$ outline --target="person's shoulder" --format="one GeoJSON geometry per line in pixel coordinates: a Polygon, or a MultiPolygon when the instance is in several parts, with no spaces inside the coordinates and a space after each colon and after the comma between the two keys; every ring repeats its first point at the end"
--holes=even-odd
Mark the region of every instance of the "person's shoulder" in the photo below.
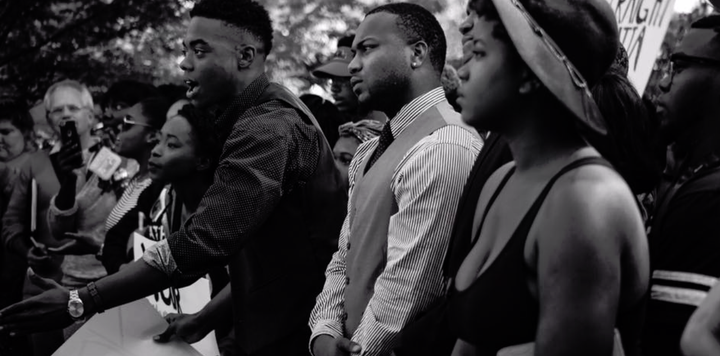
{"type": "Polygon", "coordinates": [[[549,193],[543,208],[545,221],[553,221],[561,225],[566,223],[576,227],[592,229],[599,228],[607,232],[609,228],[619,232],[628,229],[635,229],[636,225],[642,225],[642,218],[635,197],[627,184],[615,170],[603,165],[590,164],[582,166],[568,172],[559,178],[549,193]]]}
{"type": "Polygon", "coordinates": [[[246,111],[234,125],[233,131],[269,131],[266,133],[283,136],[294,129],[297,124],[303,122],[301,115],[298,110],[277,99],[274,99],[260,103],[249,108],[246,111]]]}

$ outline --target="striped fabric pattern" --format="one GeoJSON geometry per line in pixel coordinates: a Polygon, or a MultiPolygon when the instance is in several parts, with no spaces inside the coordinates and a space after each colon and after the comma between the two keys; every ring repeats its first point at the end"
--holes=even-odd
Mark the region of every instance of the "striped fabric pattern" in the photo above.
{"type": "Polygon", "coordinates": [[[149,177],[141,181],[133,180],[127,187],[122,196],[109,215],[106,221],[106,231],[110,230],[113,227],[130,211],[137,206],[138,200],[143,191],[151,185],[152,181],[149,177]]]}
{"type": "MultiPolygon", "coordinates": [[[[445,289],[442,274],[442,264],[448,245],[458,201],[475,159],[482,147],[482,141],[465,128],[448,125],[424,138],[411,148],[395,169],[391,185],[399,211],[391,217],[388,230],[387,265],[375,283],[375,291],[352,338],[362,349],[361,355],[385,355],[389,354],[401,329],[443,295],[445,289]]],[[[325,334],[335,337],[344,336],[344,315],[345,261],[350,228],[347,216],[340,233],[339,247],[326,271],[326,283],[316,302],[309,324],[312,330],[311,342],[315,337],[325,334]]],[[[445,100],[443,88],[436,88],[406,105],[390,122],[392,133],[396,138],[422,113],[445,100]]],[[[364,159],[368,159],[379,143],[377,138],[360,145],[350,167],[349,212],[353,203],[354,176],[364,159]]]]}
{"type": "Polygon", "coordinates": [[[716,277],[709,276],[695,273],[676,271],[655,270],[652,276],[651,298],[658,301],[695,306],[699,306],[705,298],[710,290],[717,281],[716,277]]]}

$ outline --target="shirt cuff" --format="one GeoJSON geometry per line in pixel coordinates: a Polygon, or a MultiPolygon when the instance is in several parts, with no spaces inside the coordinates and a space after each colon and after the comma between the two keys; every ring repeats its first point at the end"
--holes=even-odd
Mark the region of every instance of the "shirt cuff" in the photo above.
{"type": "Polygon", "coordinates": [[[164,273],[170,277],[172,277],[173,273],[177,270],[177,266],[171,253],[167,240],[165,239],[150,247],[146,250],[142,257],[145,262],[152,267],[164,273]]]}
{"type": "Polygon", "coordinates": [[[58,209],[55,203],[57,196],[58,195],[56,195],[51,198],[50,206],[49,209],[51,214],[58,217],[67,217],[72,216],[76,214],[78,210],[77,200],[76,200],[71,208],[67,210],[62,210],[58,209]]]}
{"type": "Polygon", "coordinates": [[[318,336],[324,335],[328,335],[334,338],[338,338],[343,337],[343,327],[341,323],[337,321],[329,320],[324,320],[317,323],[313,329],[310,339],[309,346],[311,356],[315,356],[312,349],[313,343],[318,336]]]}

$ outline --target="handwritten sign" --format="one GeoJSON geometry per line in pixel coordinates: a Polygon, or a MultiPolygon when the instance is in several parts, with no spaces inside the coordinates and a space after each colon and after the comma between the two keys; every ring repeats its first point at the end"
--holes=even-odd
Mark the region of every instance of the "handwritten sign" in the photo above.
{"type": "Polygon", "coordinates": [[[648,82],[657,56],[673,14],[675,0],[608,0],[613,10],[618,23],[620,40],[629,55],[629,70],[628,77],[638,91],[642,94],[648,82]]]}
{"type": "MultiPolygon", "coordinates": [[[[183,288],[169,288],[146,298],[150,303],[163,317],[171,313],[179,313],[192,314],[200,311],[211,299],[210,295],[211,291],[210,281],[206,278],[201,278],[191,285],[183,288]]],[[[219,351],[213,331],[202,340],[192,345],[204,356],[214,356],[219,355],[219,351]]],[[[142,235],[134,232],[133,236],[134,254],[135,260],[140,259],[147,248],[159,242],[149,239],[142,235]]]]}

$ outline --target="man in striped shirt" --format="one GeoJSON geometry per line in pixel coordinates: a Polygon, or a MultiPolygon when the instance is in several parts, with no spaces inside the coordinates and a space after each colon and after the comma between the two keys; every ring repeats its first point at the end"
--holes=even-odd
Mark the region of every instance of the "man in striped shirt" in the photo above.
{"type": "Polygon", "coordinates": [[[432,14],[418,5],[399,3],[379,7],[371,11],[359,27],[353,45],[354,58],[349,65],[352,85],[361,105],[369,109],[382,111],[390,118],[379,138],[360,145],[349,171],[350,184],[348,210],[339,238],[339,246],[326,271],[326,282],[310,317],[311,336],[310,347],[315,356],[334,355],[382,355],[389,354],[400,331],[444,294],[442,264],[446,252],[458,200],[474,161],[482,146],[482,141],[474,130],[464,125],[445,98],[439,79],[445,63],[446,43],[442,29],[432,14]]]}

